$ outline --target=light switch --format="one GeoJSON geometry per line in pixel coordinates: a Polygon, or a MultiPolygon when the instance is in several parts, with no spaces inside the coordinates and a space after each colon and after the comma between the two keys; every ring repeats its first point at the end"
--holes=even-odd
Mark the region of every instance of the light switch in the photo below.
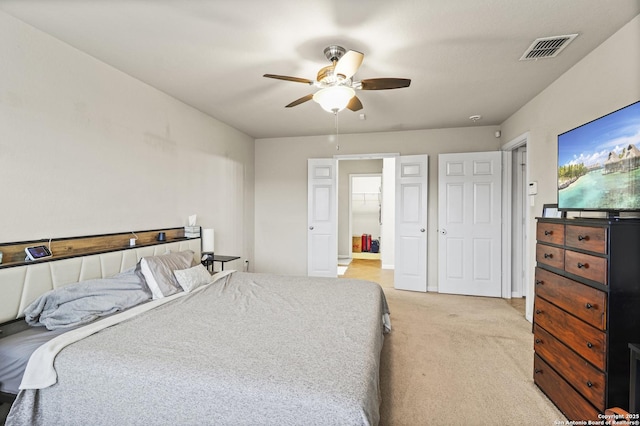
{"type": "Polygon", "coordinates": [[[538,191],[537,181],[534,181],[529,183],[528,192],[529,195],[536,195],[538,191]]]}

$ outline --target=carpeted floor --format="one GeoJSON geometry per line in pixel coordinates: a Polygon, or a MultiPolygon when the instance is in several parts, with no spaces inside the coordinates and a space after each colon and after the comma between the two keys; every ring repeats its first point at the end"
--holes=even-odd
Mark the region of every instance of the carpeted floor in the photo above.
{"type": "Polygon", "coordinates": [[[525,320],[521,312],[502,299],[401,291],[393,289],[393,271],[381,270],[378,261],[354,260],[345,273],[344,278],[361,278],[379,282],[383,287],[391,310],[392,332],[386,336],[381,358],[381,425],[514,425],[527,424],[552,425],[567,420],[533,383],[533,337],[530,323],[525,320]]]}

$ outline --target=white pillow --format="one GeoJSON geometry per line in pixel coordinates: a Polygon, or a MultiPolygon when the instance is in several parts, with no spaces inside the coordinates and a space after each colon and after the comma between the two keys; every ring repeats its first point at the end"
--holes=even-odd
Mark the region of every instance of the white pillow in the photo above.
{"type": "Polygon", "coordinates": [[[191,267],[193,262],[194,252],[189,250],[185,250],[180,252],[142,258],[140,262],[140,269],[148,286],[152,293],[153,299],[157,299],[172,295],[182,290],[175,277],[173,271],[191,267]]]}
{"type": "Polygon", "coordinates": [[[174,274],[179,284],[185,292],[189,292],[203,285],[207,284],[212,281],[212,276],[202,264],[199,264],[191,268],[180,270],[175,270],[174,274]]]}

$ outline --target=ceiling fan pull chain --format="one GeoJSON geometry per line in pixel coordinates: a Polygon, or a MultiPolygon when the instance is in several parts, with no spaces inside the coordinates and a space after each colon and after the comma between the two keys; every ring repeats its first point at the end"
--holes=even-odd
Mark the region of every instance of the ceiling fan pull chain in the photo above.
{"type": "Polygon", "coordinates": [[[336,137],[336,151],[340,151],[339,140],[338,121],[338,111],[336,110],[334,111],[335,119],[336,137]]]}

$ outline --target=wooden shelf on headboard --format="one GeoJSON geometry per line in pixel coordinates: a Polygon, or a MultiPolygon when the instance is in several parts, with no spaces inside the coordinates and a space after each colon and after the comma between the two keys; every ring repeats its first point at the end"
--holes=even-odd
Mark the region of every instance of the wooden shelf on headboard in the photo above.
{"type": "MultiPolygon", "coordinates": [[[[52,239],[50,246],[53,257],[37,261],[42,262],[92,254],[103,253],[130,248],[129,242],[134,236],[131,231],[119,233],[52,239]]],[[[184,235],[184,227],[138,231],[133,232],[137,238],[136,245],[131,248],[173,242],[187,239],[184,235]],[[157,241],[159,232],[165,232],[166,241],[157,241]]],[[[33,240],[29,241],[6,243],[0,243],[0,250],[3,254],[3,259],[0,268],[11,267],[33,263],[35,262],[25,262],[25,247],[37,245],[49,245],[49,240],[33,240]]]]}

